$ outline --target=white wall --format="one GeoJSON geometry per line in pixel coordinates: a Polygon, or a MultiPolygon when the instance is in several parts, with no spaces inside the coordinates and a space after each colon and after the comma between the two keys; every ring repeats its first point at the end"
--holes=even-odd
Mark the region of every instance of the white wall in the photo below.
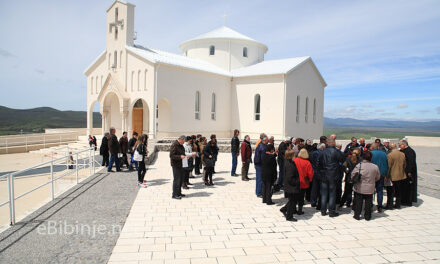
{"type": "MultiPolygon", "coordinates": [[[[157,100],[159,101],[165,97],[170,103],[170,114],[169,131],[162,131],[160,136],[201,133],[206,135],[209,133],[215,133],[220,137],[229,137],[231,132],[230,121],[231,97],[230,78],[204,72],[164,65],[161,64],[158,69],[158,81],[157,79],[158,91],[157,100]],[[196,91],[200,91],[201,97],[200,120],[195,120],[195,95],[196,91]],[[214,91],[216,94],[216,120],[211,120],[211,96],[214,91]]],[[[159,109],[159,116],[162,114],[159,109]]]]}
{"type": "Polygon", "coordinates": [[[265,49],[263,46],[250,41],[240,40],[214,39],[210,40],[198,40],[190,42],[182,46],[183,55],[193,58],[207,61],[228,71],[233,69],[251,65],[258,63],[264,60],[265,49]],[[210,48],[211,44],[215,46],[215,55],[209,55],[210,48]],[[243,57],[243,47],[247,47],[248,51],[248,57],[243,57]]]}
{"type": "Polygon", "coordinates": [[[252,77],[240,78],[235,78],[233,82],[232,93],[232,100],[233,108],[231,117],[232,123],[232,129],[239,129],[242,135],[249,134],[254,139],[258,137],[263,132],[278,139],[282,138],[283,118],[283,104],[284,84],[282,75],[273,75],[271,76],[252,77]],[[261,97],[260,107],[261,111],[261,116],[259,121],[254,119],[254,96],[259,93],[261,97]]]}
{"type": "Polygon", "coordinates": [[[305,139],[312,138],[319,138],[323,132],[323,111],[324,89],[323,85],[320,80],[310,60],[287,75],[286,90],[286,136],[301,137],[305,139]],[[300,97],[299,122],[296,121],[297,99],[298,94],[300,97]],[[306,98],[309,97],[308,116],[308,122],[305,121],[305,112],[306,98]],[[316,121],[313,120],[313,101],[316,97],[317,102],[316,109],[316,121]]]}

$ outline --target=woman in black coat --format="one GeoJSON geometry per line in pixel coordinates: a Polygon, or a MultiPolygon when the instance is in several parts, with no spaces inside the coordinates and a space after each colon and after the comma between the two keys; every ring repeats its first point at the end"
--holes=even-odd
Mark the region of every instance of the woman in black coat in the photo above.
{"type": "Polygon", "coordinates": [[[212,180],[212,176],[214,171],[215,159],[215,154],[217,150],[216,140],[213,139],[204,147],[203,152],[203,157],[205,165],[206,174],[205,181],[205,185],[209,186],[214,184],[212,180]],[[208,181],[209,178],[209,183],[208,181]]]}
{"type": "Polygon", "coordinates": [[[275,150],[273,144],[266,144],[266,152],[263,157],[262,162],[262,193],[263,203],[266,203],[268,205],[272,205],[274,204],[271,199],[272,195],[272,188],[277,178],[277,166],[275,150]]]}
{"type": "Polygon", "coordinates": [[[295,202],[296,194],[300,193],[300,183],[299,174],[296,165],[293,161],[295,154],[293,150],[288,150],[285,155],[284,168],[283,180],[284,192],[288,199],[288,202],[285,207],[281,208],[280,210],[285,216],[287,221],[298,221],[292,216],[296,210],[295,202]]]}

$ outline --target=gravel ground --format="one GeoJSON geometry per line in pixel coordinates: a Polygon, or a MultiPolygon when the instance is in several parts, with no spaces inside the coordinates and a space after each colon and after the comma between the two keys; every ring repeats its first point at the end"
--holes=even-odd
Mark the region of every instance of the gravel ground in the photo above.
{"type": "Polygon", "coordinates": [[[30,215],[15,225],[0,234],[0,263],[106,263],[118,238],[134,200],[138,192],[137,181],[137,176],[135,172],[108,173],[104,171],[97,174],[74,187],[62,195],[30,215]]]}

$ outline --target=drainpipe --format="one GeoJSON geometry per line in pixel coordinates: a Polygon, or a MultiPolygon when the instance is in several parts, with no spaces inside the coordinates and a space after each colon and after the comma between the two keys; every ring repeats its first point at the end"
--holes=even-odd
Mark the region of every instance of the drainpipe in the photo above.
{"type": "Polygon", "coordinates": [[[154,96],[153,115],[153,133],[154,139],[157,139],[157,118],[156,114],[157,104],[157,95],[158,77],[158,69],[160,65],[159,63],[156,63],[155,70],[155,77],[154,92],[154,96]]]}
{"type": "Polygon", "coordinates": [[[231,42],[229,39],[228,43],[229,41],[229,67],[228,68],[230,72],[231,70],[231,42]]]}
{"type": "Polygon", "coordinates": [[[286,74],[283,75],[284,88],[283,105],[283,118],[282,135],[282,140],[284,140],[286,136],[285,126],[286,120],[286,80],[287,82],[286,74]]]}

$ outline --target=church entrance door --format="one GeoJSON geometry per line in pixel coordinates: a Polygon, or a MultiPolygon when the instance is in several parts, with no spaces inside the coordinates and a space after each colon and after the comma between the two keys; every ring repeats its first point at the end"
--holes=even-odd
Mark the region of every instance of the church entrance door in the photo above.
{"type": "Polygon", "coordinates": [[[133,132],[137,132],[140,136],[142,134],[143,128],[143,108],[133,108],[133,121],[132,119],[133,125],[133,132]]]}

